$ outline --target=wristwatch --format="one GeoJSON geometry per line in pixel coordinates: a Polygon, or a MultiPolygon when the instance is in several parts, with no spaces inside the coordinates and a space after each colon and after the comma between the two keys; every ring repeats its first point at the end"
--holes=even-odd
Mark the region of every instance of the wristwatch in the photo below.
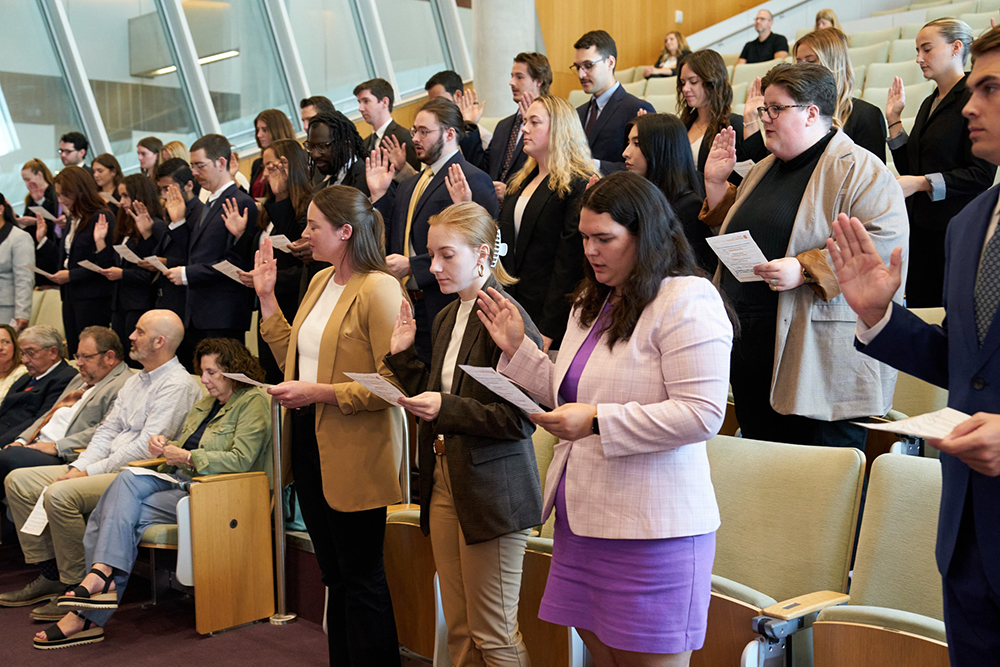
{"type": "Polygon", "coordinates": [[[596,413],[592,419],[592,432],[597,435],[600,435],[600,431],[598,419],[598,415],[597,417],[596,413]]]}
{"type": "Polygon", "coordinates": [[[801,272],[804,283],[815,283],[816,281],[814,277],[810,274],[804,265],[801,268],[801,272]]]}

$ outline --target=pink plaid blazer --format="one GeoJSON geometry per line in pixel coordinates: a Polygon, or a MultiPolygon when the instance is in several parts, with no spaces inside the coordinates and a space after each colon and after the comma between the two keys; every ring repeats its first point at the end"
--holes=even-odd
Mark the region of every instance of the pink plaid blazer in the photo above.
{"type": "MultiPolygon", "coordinates": [[[[575,535],[615,539],[655,539],[703,534],[716,530],[720,523],[705,443],[722,425],[727,400],[732,329],[718,291],[708,280],[695,277],[664,278],[657,296],[644,310],[630,339],[618,342],[612,351],[602,340],[593,352],[580,378],[578,401],[597,405],[601,434],[557,443],[545,483],[544,518],[551,512],[559,480],[565,471],[568,521],[575,535]]],[[[558,390],[571,363],[591,329],[581,325],[574,310],[555,364],[527,338],[511,359],[502,358],[497,369],[540,401],[550,405],[559,405],[558,390]]]]}

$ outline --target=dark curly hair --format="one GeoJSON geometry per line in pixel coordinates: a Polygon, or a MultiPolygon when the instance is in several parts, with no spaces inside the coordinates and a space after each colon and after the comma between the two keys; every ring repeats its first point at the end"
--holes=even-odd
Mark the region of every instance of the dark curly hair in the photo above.
{"type": "Polygon", "coordinates": [[[338,172],[353,159],[359,159],[363,161],[367,154],[363,140],[360,136],[354,123],[338,111],[320,111],[309,120],[310,129],[319,125],[326,125],[329,129],[331,145],[330,161],[333,175],[338,172]]]}
{"type": "MultiPolygon", "coordinates": [[[[244,344],[231,338],[207,338],[199,342],[196,347],[194,357],[194,370],[197,375],[202,375],[201,360],[204,356],[217,355],[217,364],[225,373],[242,373],[248,377],[260,382],[265,382],[265,373],[258,360],[248,349],[244,344]]],[[[234,381],[235,389],[244,388],[250,386],[242,382],[234,381]]]]}

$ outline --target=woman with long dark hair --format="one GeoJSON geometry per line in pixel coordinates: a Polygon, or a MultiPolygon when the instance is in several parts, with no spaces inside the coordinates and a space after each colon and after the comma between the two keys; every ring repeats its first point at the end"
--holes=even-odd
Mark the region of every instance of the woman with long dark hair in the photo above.
{"type": "Polygon", "coordinates": [[[124,179],[119,161],[111,154],[104,153],[95,157],[91,166],[92,173],[101,195],[107,203],[112,212],[117,215],[118,211],[118,187],[124,179]]]}
{"type": "Polygon", "coordinates": [[[160,162],[160,153],[163,147],[162,141],[153,135],[142,139],[137,144],[137,155],[141,173],[154,181],[155,179],[156,170],[160,162]]]}
{"type": "Polygon", "coordinates": [[[261,156],[255,159],[251,166],[250,193],[256,200],[267,196],[266,188],[267,180],[264,170],[264,152],[273,142],[281,140],[295,140],[295,131],[288,117],[282,111],[275,109],[266,109],[258,114],[254,121],[255,139],[258,147],[261,151],[261,156]]]}
{"type": "Polygon", "coordinates": [[[579,222],[587,261],[584,279],[574,294],[573,313],[555,363],[526,337],[520,311],[496,290],[480,297],[480,317],[503,354],[497,369],[526,389],[541,404],[557,407],[550,412],[531,415],[533,421],[561,439],[547,475],[543,517],[556,510],[553,558],[539,615],[544,621],[576,627],[598,665],[687,665],[692,651],[702,646],[706,631],[716,530],[721,523],[711,481],[705,441],[719,432],[725,412],[733,328],[719,291],[700,274],[681,227],[662,192],[646,179],[627,172],[615,172],[588,189],[579,222]]]}

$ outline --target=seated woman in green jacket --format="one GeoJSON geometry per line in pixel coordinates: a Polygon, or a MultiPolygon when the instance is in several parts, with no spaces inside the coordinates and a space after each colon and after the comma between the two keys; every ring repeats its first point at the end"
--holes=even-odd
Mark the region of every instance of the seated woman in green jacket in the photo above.
{"type": "Polygon", "coordinates": [[[164,476],[134,474],[128,468],[120,474],[106,491],[89,519],[84,539],[89,573],[80,585],[58,599],[56,604],[69,612],[58,623],[34,635],[34,647],[40,649],[51,649],[103,641],[103,627],[117,608],[137,555],[138,545],[145,529],[152,525],[177,522],[176,503],[188,493],[192,479],[202,475],[258,471],[271,472],[271,422],[268,396],[259,389],[224,377],[222,373],[240,373],[262,382],[265,372],[244,345],[232,339],[213,338],[200,341],[195,352],[195,367],[210,395],[194,404],[175,442],[157,434],[150,438],[149,449],[152,456],[162,456],[167,462],[158,469],[164,476]]]}

